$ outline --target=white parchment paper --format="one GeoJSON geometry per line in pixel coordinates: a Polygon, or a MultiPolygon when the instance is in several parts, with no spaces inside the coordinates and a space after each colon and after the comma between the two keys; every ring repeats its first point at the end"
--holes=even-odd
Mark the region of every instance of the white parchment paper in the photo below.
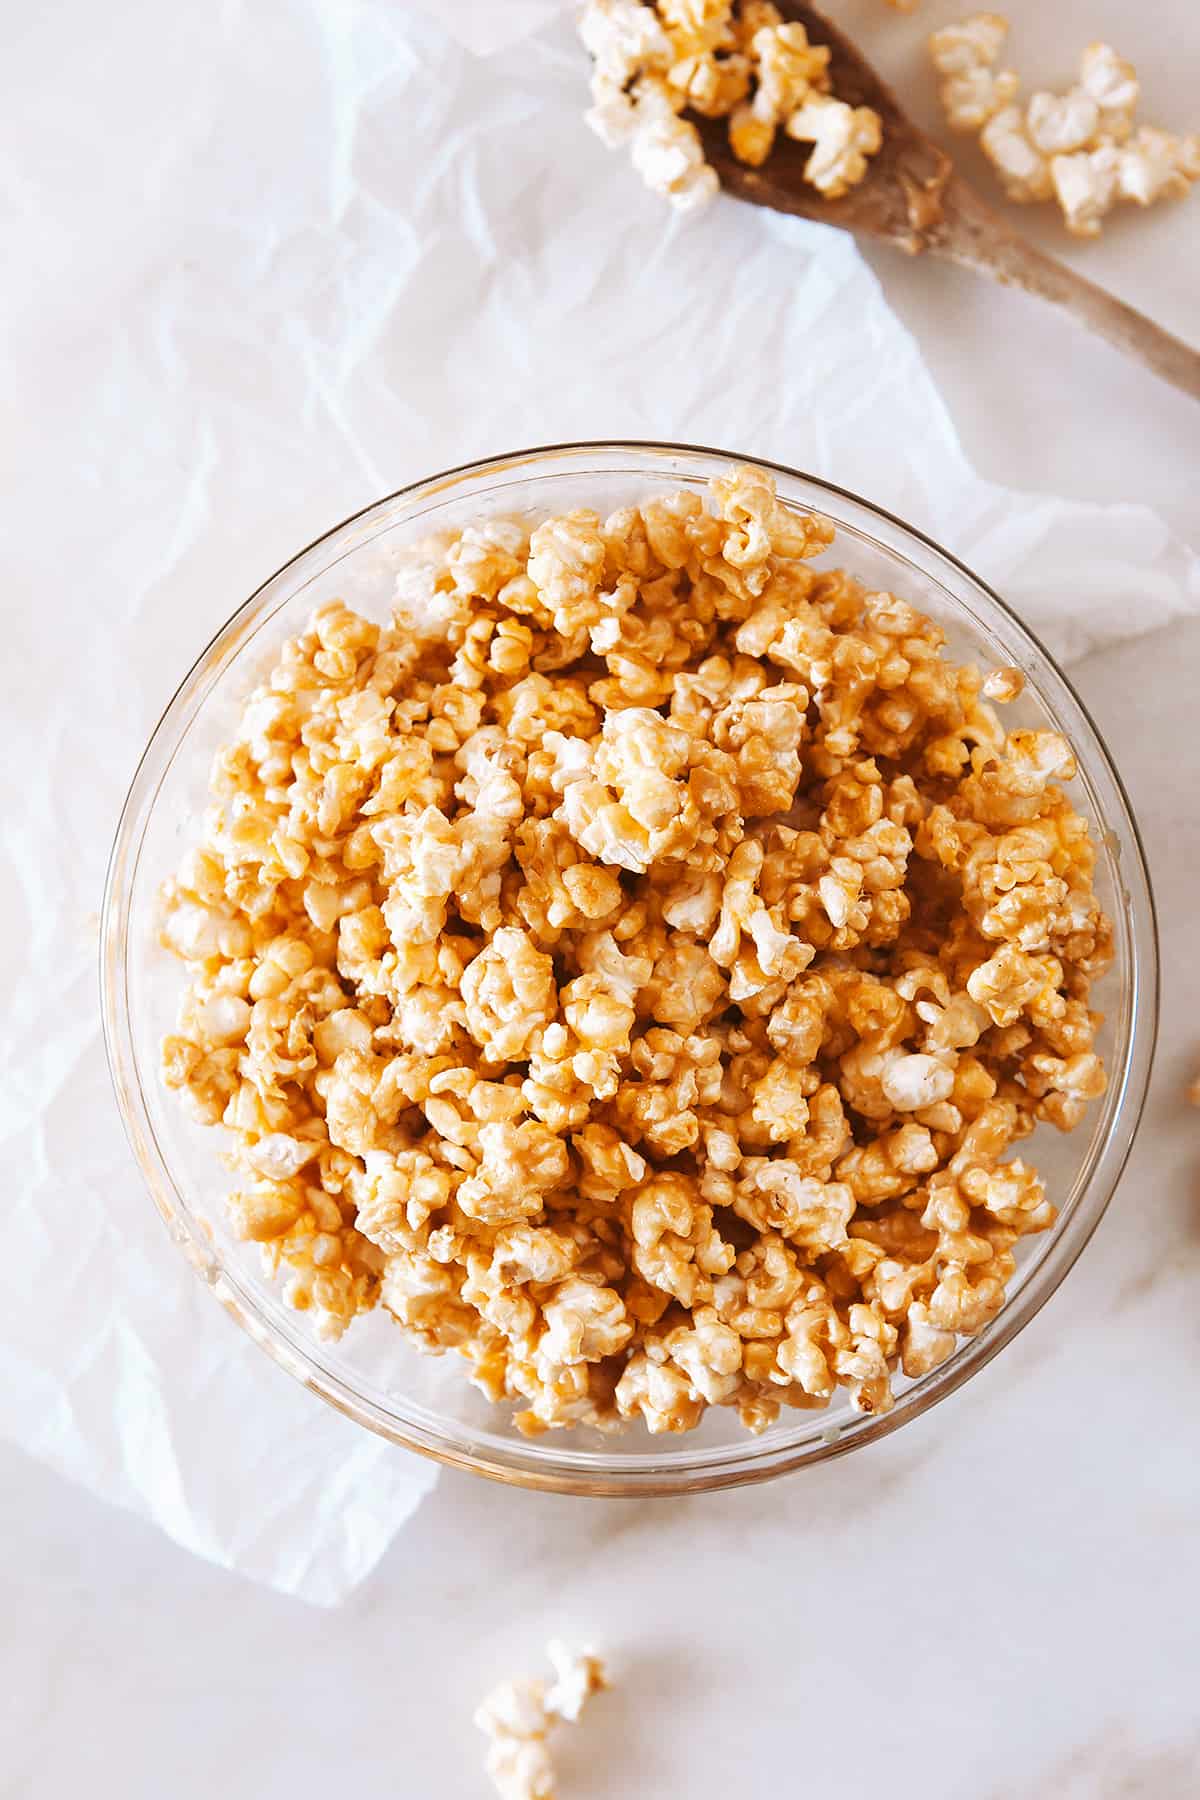
{"type": "MultiPolygon", "coordinates": [[[[6,250],[0,333],[9,406],[4,446],[3,882],[0,886],[0,1135],[8,1181],[0,1344],[0,1431],[101,1496],[138,1511],[197,1553],[315,1601],[333,1602],[368,1571],[434,1480],[434,1468],[354,1429],[274,1368],[213,1307],[164,1235],[128,1156],[107,1083],[97,1020],[95,920],[109,840],[132,768],[164,701],[213,631],[265,574],[348,512],[438,467],[535,442],[620,435],[689,439],[761,453],[836,479],[918,524],[976,566],[1065,657],[1200,606],[1198,563],[1144,507],[1099,508],[996,489],[969,469],[920,357],[849,238],[722,200],[698,220],[676,221],[581,126],[584,70],[568,19],[516,41],[503,0],[475,7],[495,54],[473,56],[426,10],[394,0],[280,0],[165,10],[144,0],[116,0],[103,14],[73,1],[26,11],[0,76],[0,170],[6,250]]],[[[560,7],[529,0],[519,31],[560,7]]]]}

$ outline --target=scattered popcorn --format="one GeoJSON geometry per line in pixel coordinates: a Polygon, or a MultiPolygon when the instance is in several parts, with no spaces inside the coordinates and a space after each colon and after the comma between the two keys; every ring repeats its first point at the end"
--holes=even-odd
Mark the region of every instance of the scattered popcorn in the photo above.
{"type": "MultiPolygon", "coordinates": [[[[377,626],[336,601],[319,609],[246,704],[241,730],[216,758],[204,838],[163,891],[162,941],[189,972],[175,1030],[162,1046],[163,1077],[205,1122],[224,1125],[236,1174],[229,1218],[323,1335],[336,1336],[380,1303],[421,1350],[462,1357],[469,1378],[528,1434],[575,1426],[686,1431],[717,1405],[760,1432],[786,1407],[825,1406],[841,1387],[861,1411],[887,1411],[893,1375],[931,1369],[1001,1307],[1019,1237],[1051,1226],[1055,1212],[1032,1168],[1004,1157],[1041,1121],[1069,1131],[1104,1088],[1088,986],[1106,967],[1111,931],[1093,893],[1094,844],[1064,792],[1076,762],[1058,733],[1003,727],[996,709],[1022,692],[1019,671],[954,665],[932,619],[818,561],[833,541],[828,522],[783,505],[761,469],[603,517],[585,509],[535,522],[493,518],[419,547],[403,560],[391,622],[377,626]]],[[[556,1683],[512,1690],[488,1712],[496,1784],[507,1794],[551,1793],[545,1719],[574,1716],[600,1670],[555,1652],[556,1683]]],[[[711,32],[718,13],[687,0],[696,31],[711,32]]]]}
{"type": "Polygon", "coordinates": [[[1015,102],[1020,83],[1014,72],[994,70],[1007,36],[1009,23],[1001,14],[975,14],[930,35],[929,46],[932,63],[942,77],[938,92],[950,127],[957,131],[979,131],[997,113],[1015,102]]]}
{"type": "Polygon", "coordinates": [[[830,93],[828,47],[810,42],[804,24],[784,20],[769,0],[659,0],[650,5],[632,0],[586,0],[580,19],[581,36],[593,59],[589,124],[610,148],[629,144],[632,161],[646,184],[683,211],[705,202],[719,186],[716,172],[706,163],[699,134],[684,112],[727,120],[732,154],[749,166],[761,166],[770,154],[779,130],[813,145],[804,176],[827,198],[836,198],[865,179],[868,158],[880,149],[883,123],[870,108],[847,106],[830,93]]]}
{"type": "Polygon", "coordinates": [[[1200,135],[1180,136],[1148,127],[1134,128],[1139,85],[1135,68],[1102,42],[1090,43],[1081,56],[1079,82],[1063,93],[1036,91],[1023,108],[1016,103],[1020,83],[1013,73],[992,71],[1009,28],[1006,18],[997,14],[978,14],[930,35],[930,58],[941,76],[940,97],[951,129],[976,132],[1009,198],[1022,204],[1056,199],[1070,233],[1085,238],[1098,236],[1105,216],[1119,200],[1149,206],[1162,200],[1182,198],[1200,177],[1200,135]]]}
{"type": "Polygon", "coordinates": [[[590,1650],[575,1652],[556,1640],[547,1645],[547,1654],[556,1676],[549,1688],[540,1679],[519,1679],[502,1682],[481,1703],[475,1714],[475,1724],[490,1738],[486,1769],[501,1800],[554,1800],[557,1792],[554,1766],[547,1742],[548,1734],[558,1722],[577,1723],[587,1698],[608,1686],[602,1661],[590,1650]]]}

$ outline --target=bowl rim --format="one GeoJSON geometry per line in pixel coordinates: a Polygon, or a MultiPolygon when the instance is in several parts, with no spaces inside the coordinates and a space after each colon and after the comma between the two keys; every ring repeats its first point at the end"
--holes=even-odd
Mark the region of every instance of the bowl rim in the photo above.
{"type": "MultiPolygon", "coordinates": [[[[881,1440],[944,1400],[990,1363],[1039,1313],[1075,1265],[1107,1210],[1129,1157],[1144,1108],[1157,1036],[1161,979],[1157,911],[1143,840],[1128,793],[1089,708],[1039,637],[986,581],[924,531],[849,488],[769,458],[702,444],[612,437],[540,444],[467,461],[409,482],[346,516],[296,551],[241,602],[198,652],[161,711],[135,766],[119,815],[105,875],[99,946],[100,1003],[106,1061],[127,1140],[167,1231],[236,1323],[281,1367],[353,1422],[442,1464],[511,1485],[544,1491],[603,1497],[664,1497],[752,1484],[836,1458],[881,1440]],[[663,1468],[649,1455],[636,1459],[599,1451],[586,1471],[523,1463],[514,1443],[512,1460],[472,1449],[465,1425],[454,1439],[407,1420],[402,1430],[347,1381],[316,1366],[312,1345],[281,1342],[281,1324],[268,1318],[261,1301],[207,1240],[159,1147],[137,1074],[128,1004],[126,916],[143,841],[132,829],[143,812],[148,819],[178,744],[166,747],[167,734],[222,647],[235,654],[242,627],[265,594],[315,550],[392,505],[507,471],[521,471],[536,480],[540,463],[552,457],[620,453],[653,458],[702,458],[763,469],[848,504],[904,536],[935,565],[941,563],[977,590],[1041,659],[1090,734],[1088,773],[1098,764],[1115,794],[1132,863],[1119,863],[1128,911],[1138,916],[1130,933],[1132,993],[1128,1039],[1119,1073],[1110,1069],[1110,1081],[1120,1089],[1106,1136],[1093,1146],[1093,1167],[1071,1213],[1059,1219],[1076,1227],[1069,1242],[1052,1226],[1046,1253],[1031,1277],[978,1336],[961,1341],[946,1363],[910,1384],[887,1414],[859,1417],[849,1431],[772,1446],[753,1462],[757,1438],[703,1452],[692,1463],[663,1468]],[[1106,1191],[1090,1211],[1083,1205],[1102,1172],[1106,1191]],[[156,755],[165,749],[166,762],[147,794],[156,755]]],[[[1095,835],[1112,835],[1113,819],[1096,818],[1095,835]]],[[[937,581],[927,561],[921,572],[937,581]]]]}

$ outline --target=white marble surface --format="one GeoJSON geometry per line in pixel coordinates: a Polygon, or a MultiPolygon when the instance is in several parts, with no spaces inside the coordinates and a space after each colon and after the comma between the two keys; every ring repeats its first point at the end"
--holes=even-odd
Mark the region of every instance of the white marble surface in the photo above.
{"type": "MultiPolygon", "coordinates": [[[[11,1797],[315,1800],[344,1791],[414,1800],[485,1800],[470,1706],[494,1677],[536,1663],[548,1633],[591,1636],[609,1648],[619,1688],[597,1703],[563,1753],[564,1800],[812,1794],[904,1800],[1184,1800],[1200,1791],[1200,1593],[1194,1526],[1200,1504],[1200,1307],[1200,1116],[1182,1106],[1182,1088],[1200,1060],[1200,959],[1193,934],[1200,847],[1199,623],[1094,656],[1074,672],[1132,792],[1158,888],[1166,979],[1163,1025],[1149,1111],[1129,1169],[1097,1237],[1061,1292],[1013,1346],[963,1391],[875,1451],[753,1491],[644,1505],[547,1499],[447,1476],[357,1595],[335,1612],[320,1612],[209,1568],[10,1450],[0,1455],[0,1795],[11,1797]]],[[[998,479],[1090,497],[1148,499],[1195,537],[1200,412],[1019,297],[879,255],[890,296],[921,339],[977,465],[998,479]]],[[[1060,0],[1053,10],[1013,0],[1023,67],[1104,31],[1139,55],[1150,102],[1176,121],[1188,117],[1200,32],[1190,0],[1138,11],[1116,0],[1060,0]]],[[[1178,330],[1197,336],[1200,200],[1189,211],[1131,220],[1085,258],[1089,271],[1178,330]]],[[[914,81],[916,26],[888,22],[880,53],[900,80],[914,81]]],[[[877,0],[847,0],[848,15],[874,18],[877,0]]]]}

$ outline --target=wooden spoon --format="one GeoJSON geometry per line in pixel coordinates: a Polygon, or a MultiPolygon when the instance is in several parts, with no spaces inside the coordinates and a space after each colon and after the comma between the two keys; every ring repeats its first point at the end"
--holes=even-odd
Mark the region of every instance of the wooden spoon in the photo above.
{"type": "Polygon", "coordinates": [[[802,178],[810,148],[779,133],[767,163],[757,170],[739,163],[730,150],[724,121],[696,118],[707,156],[727,190],[741,199],[837,226],[894,245],[912,254],[928,253],[972,269],[1046,299],[1186,393],[1200,399],[1200,353],[1062,263],[1036,250],[995,213],[955,170],[951,158],[906,115],[893,94],[853,43],[815,8],[798,0],[775,0],[782,14],[805,25],[811,40],[830,46],[833,92],[851,104],[871,106],[883,118],[883,147],[870,161],[867,179],[840,199],[827,200],[802,178]]]}

